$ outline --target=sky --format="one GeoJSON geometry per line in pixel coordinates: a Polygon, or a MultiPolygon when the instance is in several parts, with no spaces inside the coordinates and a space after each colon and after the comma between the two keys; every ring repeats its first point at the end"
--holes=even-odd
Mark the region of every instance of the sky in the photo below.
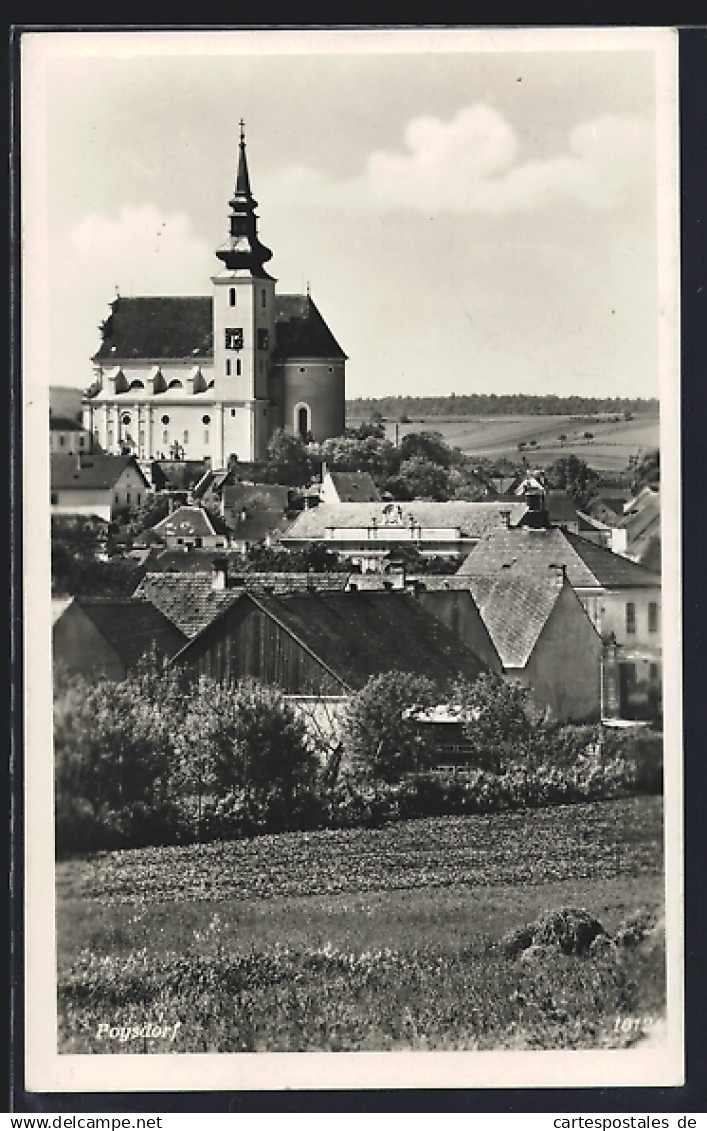
{"type": "Polygon", "coordinates": [[[219,265],[214,253],[227,237],[228,202],[234,183],[240,117],[245,120],[251,185],[259,206],[259,237],[274,253],[268,269],[278,280],[278,293],[304,292],[306,285],[348,358],[347,396],[501,393],[657,396],[660,381],[659,312],[665,308],[664,234],[677,212],[660,170],[671,164],[672,85],[673,35],[667,30],[407,32],[28,33],[22,43],[24,284],[26,379],[38,385],[88,386],[93,378],[91,356],[100,347],[100,326],[115,295],[206,294],[219,265]]]}

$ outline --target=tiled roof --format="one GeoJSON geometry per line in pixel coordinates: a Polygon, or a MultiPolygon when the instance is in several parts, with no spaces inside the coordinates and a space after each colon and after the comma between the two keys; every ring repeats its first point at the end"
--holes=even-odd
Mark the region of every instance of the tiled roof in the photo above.
{"type": "Polygon", "coordinates": [[[231,523],[230,528],[233,540],[254,544],[262,541],[269,536],[275,536],[290,523],[281,509],[253,508],[248,508],[244,518],[240,518],[240,512],[227,512],[227,516],[231,523]]]}
{"type": "Polygon", "coordinates": [[[369,472],[353,472],[331,471],[330,477],[340,502],[375,502],[380,500],[379,492],[369,472]]]}
{"type": "Polygon", "coordinates": [[[373,503],[361,502],[326,504],[302,512],[286,532],[287,539],[320,539],[325,537],[327,528],[353,528],[370,526],[373,519],[380,526],[387,526],[390,517],[402,516],[402,523],[395,521],[390,525],[407,525],[411,519],[424,529],[460,529],[462,536],[480,538],[492,530],[504,526],[504,514],[508,515],[512,526],[527,512],[527,504],[522,501],[498,503],[494,500],[487,502],[451,501],[447,502],[373,503]]]}
{"type": "Polygon", "coordinates": [[[276,339],[276,347],[273,355],[277,358],[312,358],[341,359],[346,357],[310,296],[297,295],[280,295],[275,297],[276,339]]]}
{"type": "MultiPolygon", "coordinates": [[[[189,638],[202,630],[234,602],[246,590],[278,593],[282,594],[314,588],[320,591],[344,591],[348,578],[348,573],[291,573],[237,572],[237,567],[229,562],[229,587],[221,591],[212,589],[212,573],[205,571],[203,563],[200,572],[148,572],[137,587],[134,597],[151,602],[189,638]]],[[[193,555],[184,555],[191,560],[193,555]]]]}
{"type": "MultiPolygon", "coordinates": [[[[213,357],[212,297],[206,296],[149,296],[121,297],[112,300],[110,313],[102,328],[102,342],[93,359],[100,362],[128,362],[135,359],[202,359],[213,357]]],[[[310,296],[282,295],[275,298],[276,338],[274,356],[281,358],[321,358],[338,359],[345,356],[310,296]]]]}
{"type": "Polygon", "coordinates": [[[203,296],[175,297],[118,297],[111,304],[111,313],[102,327],[103,340],[94,360],[128,361],[133,358],[170,359],[200,358],[212,356],[213,350],[212,327],[212,298],[203,296]]]}
{"type": "Polygon", "coordinates": [[[69,608],[76,604],[92,622],[101,634],[109,643],[127,666],[134,666],[144,654],[154,647],[162,655],[170,659],[185,644],[186,638],[180,630],[153,605],[145,601],[130,600],[98,600],[76,599],[69,608]]]}
{"type": "MultiPolygon", "coordinates": [[[[402,593],[330,593],[311,591],[278,596],[260,592],[248,594],[261,608],[307,649],[347,687],[355,691],[364,686],[369,677],[391,670],[412,672],[428,676],[442,688],[458,677],[474,678],[484,669],[482,662],[439,621],[420,606],[414,598],[402,593]]],[[[185,658],[196,643],[192,641],[179,658],[185,658]]]]}
{"type": "Polygon", "coordinates": [[[240,482],[223,486],[222,492],[223,506],[228,509],[246,508],[252,506],[256,506],[262,509],[279,509],[282,513],[288,507],[290,489],[287,485],[271,484],[249,484],[240,482]]]}
{"type": "Polygon", "coordinates": [[[84,489],[111,489],[127,467],[132,467],[148,487],[147,482],[133,456],[123,456],[100,453],[73,455],[60,453],[51,455],[51,489],[55,490],[71,488],[84,489]]]}
{"type": "Polygon", "coordinates": [[[218,516],[210,515],[205,509],[195,506],[184,505],[178,508],[145,533],[157,536],[206,537],[212,537],[216,535],[228,536],[230,532],[226,526],[218,516]]]}
{"type": "Polygon", "coordinates": [[[505,573],[492,576],[469,578],[470,590],[494,645],[505,668],[525,668],[539,637],[556,604],[562,589],[562,576],[548,576],[536,581],[526,576],[505,573]]]}
{"type": "Polygon", "coordinates": [[[575,534],[558,528],[540,529],[521,528],[498,530],[479,542],[458,569],[457,576],[494,574],[506,569],[537,576],[554,567],[565,566],[568,579],[575,588],[598,588],[647,587],[659,585],[659,578],[639,565],[575,534]]]}

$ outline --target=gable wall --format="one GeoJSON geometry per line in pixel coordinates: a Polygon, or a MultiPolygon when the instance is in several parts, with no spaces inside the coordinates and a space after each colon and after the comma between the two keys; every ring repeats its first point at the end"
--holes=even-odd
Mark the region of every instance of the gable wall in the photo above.
{"type": "Polygon", "coordinates": [[[570,586],[566,586],[560,594],[553,610],[540,635],[526,667],[524,680],[531,689],[536,703],[542,708],[549,707],[554,717],[560,721],[588,721],[600,719],[601,695],[600,688],[602,641],[570,586]]]}
{"type": "Polygon", "coordinates": [[[119,656],[85,613],[75,603],[70,605],[53,626],[53,660],[70,674],[83,676],[88,679],[95,680],[102,677],[118,681],[126,677],[126,666],[119,656]]]}

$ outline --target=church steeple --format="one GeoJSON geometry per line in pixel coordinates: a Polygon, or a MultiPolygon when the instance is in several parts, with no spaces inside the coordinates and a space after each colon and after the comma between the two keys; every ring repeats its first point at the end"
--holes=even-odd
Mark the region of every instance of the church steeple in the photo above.
{"type": "Polygon", "coordinates": [[[256,214],[257,202],[252,195],[247,164],[244,123],[241,118],[240,125],[239,153],[235,188],[233,198],[229,201],[231,212],[229,219],[230,230],[229,239],[215,254],[223,262],[228,270],[247,270],[253,275],[260,277],[268,277],[262,265],[272,258],[272,251],[258,240],[256,214]]]}

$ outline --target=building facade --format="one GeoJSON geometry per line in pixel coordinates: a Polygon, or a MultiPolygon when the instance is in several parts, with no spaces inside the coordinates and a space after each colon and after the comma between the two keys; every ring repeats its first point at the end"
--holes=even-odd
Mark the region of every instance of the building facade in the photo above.
{"type": "Polygon", "coordinates": [[[101,346],[93,359],[96,379],[83,400],[83,424],[101,447],[112,454],[129,453],[142,460],[191,459],[209,460],[213,467],[224,467],[231,455],[242,462],[263,459],[270,436],[280,428],[320,441],[343,432],[345,424],[345,356],[309,295],[276,295],[276,280],[264,269],[273,254],[257,237],[256,201],[251,192],[242,122],[238,166],[227,240],[216,253],[222,267],[211,279],[211,296],[115,298],[103,326],[101,346]]]}

